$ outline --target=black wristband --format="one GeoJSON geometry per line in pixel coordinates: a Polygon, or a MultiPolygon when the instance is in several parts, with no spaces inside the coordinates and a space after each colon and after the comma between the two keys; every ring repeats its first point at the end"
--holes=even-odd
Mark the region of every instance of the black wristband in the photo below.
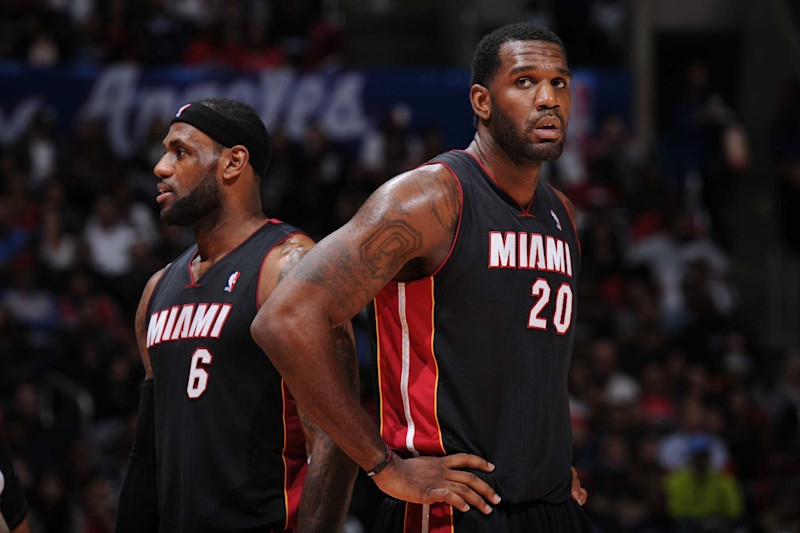
{"type": "Polygon", "coordinates": [[[392,452],[388,445],[386,447],[386,454],[383,460],[374,467],[366,472],[367,476],[372,477],[376,475],[382,471],[389,463],[392,457],[392,452]]]}

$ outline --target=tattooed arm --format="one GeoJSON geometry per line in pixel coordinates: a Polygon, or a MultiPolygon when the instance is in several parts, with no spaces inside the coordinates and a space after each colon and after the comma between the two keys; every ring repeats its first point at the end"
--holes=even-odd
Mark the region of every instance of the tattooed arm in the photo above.
{"type": "MultiPolygon", "coordinates": [[[[300,414],[304,432],[310,445],[310,460],[304,483],[298,514],[296,533],[325,532],[335,533],[341,531],[349,509],[353,486],[357,472],[357,466],[313,420],[301,409],[300,414]]],[[[354,391],[358,389],[357,363],[350,325],[337,327],[333,332],[335,340],[334,350],[350,380],[350,385],[354,391]]]]}
{"type": "MultiPolygon", "coordinates": [[[[362,468],[371,469],[384,460],[387,448],[374,423],[361,406],[334,354],[335,328],[345,323],[369,302],[392,279],[417,279],[433,272],[448,254],[460,215],[461,199],[459,184],[444,166],[432,165],[406,173],[390,181],[375,192],[350,222],[315,246],[275,289],[256,317],[251,328],[255,340],[265,350],[288,384],[299,404],[340,447],[362,468]]],[[[488,514],[491,510],[484,500],[500,501],[493,490],[477,476],[459,469],[476,468],[491,472],[493,465],[474,455],[460,454],[446,457],[394,458],[373,479],[383,491],[401,500],[423,503],[442,501],[465,511],[471,504],[488,514]]]]}
{"type": "MultiPolygon", "coordinates": [[[[310,459],[299,506],[296,533],[330,533],[340,532],[347,514],[357,467],[314,422],[301,408],[300,417],[310,459]]],[[[270,254],[262,269],[259,302],[265,301],[276,286],[314,245],[313,241],[304,235],[293,235],[270,254]]],[[[351,327],[349,323],[336,328],[331,332],[334,339],[333,354],[347,380],[347,385],[357,394],[358,388],[358,367],[351,327]]]]}

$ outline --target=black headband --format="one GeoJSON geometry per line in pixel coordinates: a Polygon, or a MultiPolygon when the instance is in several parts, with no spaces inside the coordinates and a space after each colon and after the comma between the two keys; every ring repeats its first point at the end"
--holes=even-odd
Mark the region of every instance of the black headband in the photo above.
{"type": "Polygon", "coordinates": [[[249,160],[256,173],[263,177],[268,166],[270,155],[270,148],[268,138],[267,143],[263,145],[257,141],[256,136],[231,120],[224,115],[208,107],[197,102],[193,102],[180,108],[170,123],[180,122],[190,124],[209,136],[224,147],[231,147],[237,145],[243,145],[248,149],[250,156],[249,160]]]}

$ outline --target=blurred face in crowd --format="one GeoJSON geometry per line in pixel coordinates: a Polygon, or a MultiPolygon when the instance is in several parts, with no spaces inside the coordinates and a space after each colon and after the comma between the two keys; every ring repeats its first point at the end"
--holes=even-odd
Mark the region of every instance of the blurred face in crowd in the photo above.
{"type": "Polygon", "coordinates": [[[571,106],[570,82],[571,74],[568,68],[565,54],[559,44],[542,41],[511,41],[503,44],[499,50],[500,66],[488,86],[491,103],[491,116],[488,122],[488,128],[494,140],[511,158],[532,161],[554,160],[562,154],[571,106]]]}
{"type": "Polygon", "coordinates": [[[161,207],[161,221],[168,224],[192,227],[208,215],[218,211],[221,206],[220,187],[217,178],[218,157],[220,153],[220,146],[198,129],[185,123],[176,123],[171,126],[163,142],[165,152],[154,168],[154,173],[159,178],[157,200],[161,207]]]}

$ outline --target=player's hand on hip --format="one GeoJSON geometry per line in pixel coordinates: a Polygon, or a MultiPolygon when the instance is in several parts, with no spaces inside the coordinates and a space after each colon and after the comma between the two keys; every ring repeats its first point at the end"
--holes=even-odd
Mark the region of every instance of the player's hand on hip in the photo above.
{"type": "Polygon", "coordinates": [[[572,473],[572,498],[578,502],[581,506],[585,504],[587,500],[588,496],[587,490],[581,487],[581,483],[576,470],[573,466],[571,469],[572,473]]]}
{"type": "Polygon", "coordinates": [[[501,498],[487,483],[475,475],[460,469],[466,468],[477,469],[489,472],[494,471],[494,465],[479,457],[464,453],[440,457],[420,457],[404,459],[394,455],[386,468],[372,478],[379,488],[388,495],[403,501],[418,503],[426,503],[443,502],[465,512],[472,506],[486,514],[492,513],[492,507],[486,502],[499,503],[501,498]]]}

